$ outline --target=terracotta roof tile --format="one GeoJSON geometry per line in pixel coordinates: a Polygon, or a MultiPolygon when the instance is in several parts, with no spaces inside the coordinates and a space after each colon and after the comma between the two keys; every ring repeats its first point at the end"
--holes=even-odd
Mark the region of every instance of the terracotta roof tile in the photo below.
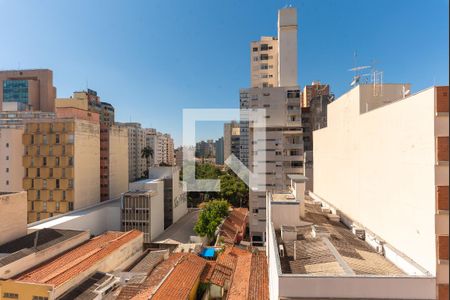
{"type": "Polygon", "coordinates": [[[121,232],[108,232],[100,236],[96,237],[77,247],[57,257],[42,265],[14,278],[19,281],[41,283],[50,284],[55,286],[59,286],[63,284],[89,268],[98,261],[103,259],[118,248],[141,235],[140,231],[134,230],[125,233],[121,232]]]}
{"type": "Polygon", "coordinates": [[[268,269],[267,260],[266,256],[264,252],[260,252],[253,255],[252,260],[251,270],[250,277],[250,283],[248,295],[248,300],[269,300],[269,291],[268,284],[269,286],[268,273],[268,269]]]}
{"type": "Polygon", "coordinates": [[[179,299],[187,299],[198,281],[206,265],[206,260],[193,253],[188,254],[180,260],[168,277],[158,289],[151,299],[156,300],[179,299]]]}

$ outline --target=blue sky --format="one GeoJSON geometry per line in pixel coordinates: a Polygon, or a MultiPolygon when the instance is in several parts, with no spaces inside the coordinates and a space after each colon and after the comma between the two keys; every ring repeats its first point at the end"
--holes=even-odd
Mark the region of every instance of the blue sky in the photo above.
{"type": "MultiPolygon", "coordinates": [[[[353,66],[353,53],[357,51],[359,65],[376,63],[377,68],[384,71],[384,82],[410,82],[415,92],[433,85],[448,85],[449,50],[448,45],[448,0],[324,0],[287,1],[237,0],[216,1],[206,0],[151,0],[147,1],[91,0],[64,1],[36,0],[0,0],[0,69],[33,68],[48,68],[54,70],[54,83],[58,90],[58,97],[68,97],[76,90],[88,88],[96,90],[103,99],[115,105],[117,121],[135,121],[173,135],[177,144],[181,144],[182,108],[237,108],[239,104],[239,89],[249,87],[249,42],[263,35],[276,35],[277,10],[289,3],[298,8],[299,24],[299,82],[302,87],[314,80],[329,83],[333,92],[338,96],[348,90],[352,74],[347,70],[353,66]]],[[[220,124],[216,122],[204,125],[197,135],[201,138],[218,138],[222,132],[220,124]]]]}

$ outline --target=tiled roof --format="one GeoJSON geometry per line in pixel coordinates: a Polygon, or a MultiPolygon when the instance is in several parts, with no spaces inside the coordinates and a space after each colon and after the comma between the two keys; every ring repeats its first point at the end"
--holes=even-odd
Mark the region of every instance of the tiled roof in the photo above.
{"type": "Polygon", "coordinates": [[[232,279],[231,285],[228,294],[227,300],[239,300],[248,298],[248,294],[250,283],[250,277],[252,261],[252,253],[248,251],[242,250],[237,248],[233,248],[232,252],[237,258],[236,265],[232,279]]]}
{"type": "Polygon", "coordinates": [[[181,253],[172,253],[167,260],[165,260],[158,265],[154,269],[143,283],[138,285],[132,286],[127,286],[123,288],[117,300],[121,300],[134,299],[134,300],[143,299],[147,300],[154,291],[161,283],[182,257],[187,254],[181,253]]]}
{"type": "Polygon", "coordinates": [[[209,282],[213,273],[214,269],[216,265],[216,262],[214,261],[207,260],[206,263],[205,267],[201,275],[200,280],[200,281],[204,283],[209,282]]]}
{"type": "Polygon", "coordinates": [[[377,253],[364,241],[355,236],[346,226],[339,222],[329,220],[324,214],[318,206],[314,205],[311,201],[307,200],[305,204],[306,210],[306,214],[304,221],[310,222],[317,226],[322,233],[326,233],[329,237],[312,237],[311,225],[296,229],[299,237],[296,241],[282,241],[280,237],[280,232],[277,231],[279,241],[284,245],[285,253],[284,257],[280,257],[282,273],[321,275],[325,274],[338,276],[353,273],[357,275],[403,275],[404,273],[396,266],[381,255],[377,253]],[[296,259],[294,259],[294,242],[296,250],[296,259]]]}
{"type": "Polygon", "coordinates": [[[105,282],[111,279],[113,275],[97,272],[68,293],[61,297],[60,300],[93,300],[97,298],[98,294],[94,291],[105,282]]]}
{"type": "Polygon", "coordinates": [[[130,241],[142,235],[141,231],[133,230],[125,233],[121,232],[108,232],[92,239],[78,247],[65,253],[54,259],[15,278],[15,280],[27,282],[51,284],[55,286],[59,286],[63,284],[89,268],[94,264],[101,260],[120,247],[130,241]]]}
{"type": "Polygon", "coordinates": [[[191,292],[199,280],[204,268],[206,264],[206,260],[194,254],[190,253],[185,255],[178,263],[168,277],[158,289],[151,299],[157,300],[178,299],[188,299],[191,292]]]}
{"type": "Polygon", "coordinates": [[[248,292],[248,300],[269,300],[269,288],[268,271],[267,258],[264,252],[259,252],[254,254],[252,258],[251,270],[250,275],[250,281],[249,279],[250,284],[248,292]]]}
{"type": "Polygon", "coordinates": [[[237,240],[238,235],[244,235],[246,226],[248,213],[248,209],[244,208],[234,208],[229,214],[229,215],[221,226],[219,233],[219,240],[223,240],[224,243],[233,245],[237,240]]]}
{"type": "Polygon", "coordinates": [[[0,246],[0,253],[7,254],[5,253],[10,253],[10,255],[5,256],[0,259],[0,266],[4,266],[24,257],[34,252],[42,251],[57,244],[65,241],[83,233],[83,231],[51,229],[43,229],[29,234],[0,246]],[[35,241],[37,242],[35,248],[35,241]]]}

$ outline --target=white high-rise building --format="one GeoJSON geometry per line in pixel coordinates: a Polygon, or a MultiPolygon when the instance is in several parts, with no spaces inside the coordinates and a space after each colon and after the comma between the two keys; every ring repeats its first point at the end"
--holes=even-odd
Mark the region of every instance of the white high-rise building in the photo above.
{"type": "Polygon", "coordinates": [[[254,154],[263,150],[266,154],[266,172],[257,176],[266,176],[266,184],[265,189],[257,191],[250,191],[249,204],[249,223],[251,240],[255,244],[264,244],[266,237],[266,191],[272,192],[285,190],[291,182],[288,175],[303,174],[303,134],[301,121],[300,90],[297,81],[297,14],[295,8],[286,8],[280,10],[278,14],[278,38],[263,37],[260,41],[251,43],[252,88],[240,90],[240,109],[266,109],[266,127],[262,129],[254,127],[241,116],[240,133],[240,159],[251,170],[261,161],[253,161],[254,154]],[[265,130],[265,140],[253,141],[253,135],[258,130],[265,130]]]}

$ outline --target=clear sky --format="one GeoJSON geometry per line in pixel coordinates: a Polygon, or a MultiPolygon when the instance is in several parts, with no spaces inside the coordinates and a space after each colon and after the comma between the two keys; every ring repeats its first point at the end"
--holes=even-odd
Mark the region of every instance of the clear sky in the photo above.
{"type": "MultiPolygon", "coordinates": [[[[289,3],[298,8],[299,24],[299,83],[302,87],[315,79],[330,84],[333,92],[338,96],[348,90],[352,74],[347,70],[354,66],[353,55],[357,50],[359,65],[376,63],[377,68],[384,71],[384,82],[410,82],[414,92],[433,85],[448,85],[449,57],[448,0],[302,0],[244,0],[150,0],[146,1],[92,0],[62,1],[52,0],[0,0],[0,69],[48,68],[54,70],[54,83],[58,90],[58,97],[68,97],[75,91],[88,87],[97,91],[102,98],[116,106],[116,121],[135,121],[173,135],[177,144],[181,144],[182,108],[237,108],[239,104],[239,89],[249,87],[249,42],[263,35],[277,35],[277,10],[289,3]]],[[[198,134],[202,138],[218,138],[222,133],[221,126],[215,123],[198,134]]]]}

